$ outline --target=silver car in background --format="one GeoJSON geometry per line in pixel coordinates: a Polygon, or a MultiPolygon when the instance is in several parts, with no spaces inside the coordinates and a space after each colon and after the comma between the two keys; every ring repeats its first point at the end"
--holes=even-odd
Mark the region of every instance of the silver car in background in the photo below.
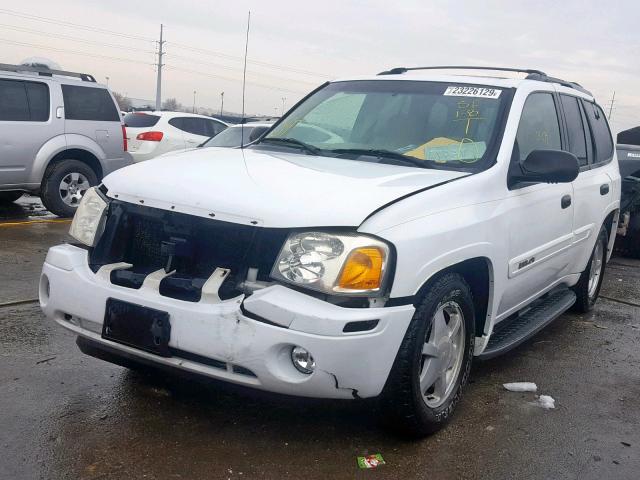
{"type": "Polygon", "coordinates": [[[0,64],[0,202],[14,201],[26,192],[39,195],[47,209],[58,216],[72,216],[83,194],[90,186],[97,185],[103,177],[117,169],[132,164],[131,156],[127,152],[126,134],[115,99],[106,87],[97,83],[92,75],[29,66],[0,64]]]}

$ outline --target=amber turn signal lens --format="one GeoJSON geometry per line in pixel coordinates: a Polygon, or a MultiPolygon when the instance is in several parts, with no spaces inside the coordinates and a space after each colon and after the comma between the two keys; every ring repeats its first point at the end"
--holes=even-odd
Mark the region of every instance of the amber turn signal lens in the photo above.
{"type": "Polygon", "coordinates": [[[384,263],[384,253],[381,249],[374,247],[364,247],[353,250],[350,254],[344,266],[338,282],[339,289],[360,290],[371,290],[380,288],[381,284],[383,263],[384,263]]]}

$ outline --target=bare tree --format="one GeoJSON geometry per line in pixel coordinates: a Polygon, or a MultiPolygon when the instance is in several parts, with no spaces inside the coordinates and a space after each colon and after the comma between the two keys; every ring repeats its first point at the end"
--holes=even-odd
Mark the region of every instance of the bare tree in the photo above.
{"type": "Polygon", "coordinates": [[[112,92],[119,106],[122,111],[128,111],[132,108],[131,100],[127,97],[117,92],[112,92]]]}
{"type": "Polygon", "coordinates": [[[163,102],[162,107],[163,110],[174,111],[183,111],[184,107],[174,98],[169,98],[163,102]]]}

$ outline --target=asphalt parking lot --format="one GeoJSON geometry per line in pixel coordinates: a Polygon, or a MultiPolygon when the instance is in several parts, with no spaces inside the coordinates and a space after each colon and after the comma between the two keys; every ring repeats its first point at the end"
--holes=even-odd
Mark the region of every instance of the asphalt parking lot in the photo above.
{"type": "Polygon", "coordinates": [[[590,316],[564,315],[532,340],[503,357],[475,365],[471,382],[452,422],[443,432],[421,441],[406,441],[381,430],[376,420],[385,413],[375,410],[373,402],[336,402],[304,400],[250,392],[218,384],[203,384],[179,378],[137,373],[81,355],[72,336],[44,319],[36,302],[38,275],[48,247],[65,240],[69,224],[47,214],[34,197],[25,197],[16,205],[0,211],[0,478],[7,479],[216,478],[315,478],[544,479],[638,479],[640,466],[640,262],[616,257],[609,265],[600,301],[590,316]],[[535,394],[506,392],[503,382],[536,381],[540,393],[550,395],[557,401],[555,410],[544,410],[532,404],[535,394]],[[356,456],[380,452],[387,463],[374,470],[358,471],[356,456]]]}

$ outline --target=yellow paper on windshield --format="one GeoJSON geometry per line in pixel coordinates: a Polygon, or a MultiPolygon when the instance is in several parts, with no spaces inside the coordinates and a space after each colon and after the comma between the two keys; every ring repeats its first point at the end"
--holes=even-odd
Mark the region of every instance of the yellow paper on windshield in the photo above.
{"type": "Polygon", "coordinates": [[[437,137],[429,141],[408,152],[404,152],[405,155],[408,155],[422,160],[426,160],[426,152],[428,148],[448,146],[458,144],[459,142],[455,140],[449,138],[443,137],[437,137]]]}

